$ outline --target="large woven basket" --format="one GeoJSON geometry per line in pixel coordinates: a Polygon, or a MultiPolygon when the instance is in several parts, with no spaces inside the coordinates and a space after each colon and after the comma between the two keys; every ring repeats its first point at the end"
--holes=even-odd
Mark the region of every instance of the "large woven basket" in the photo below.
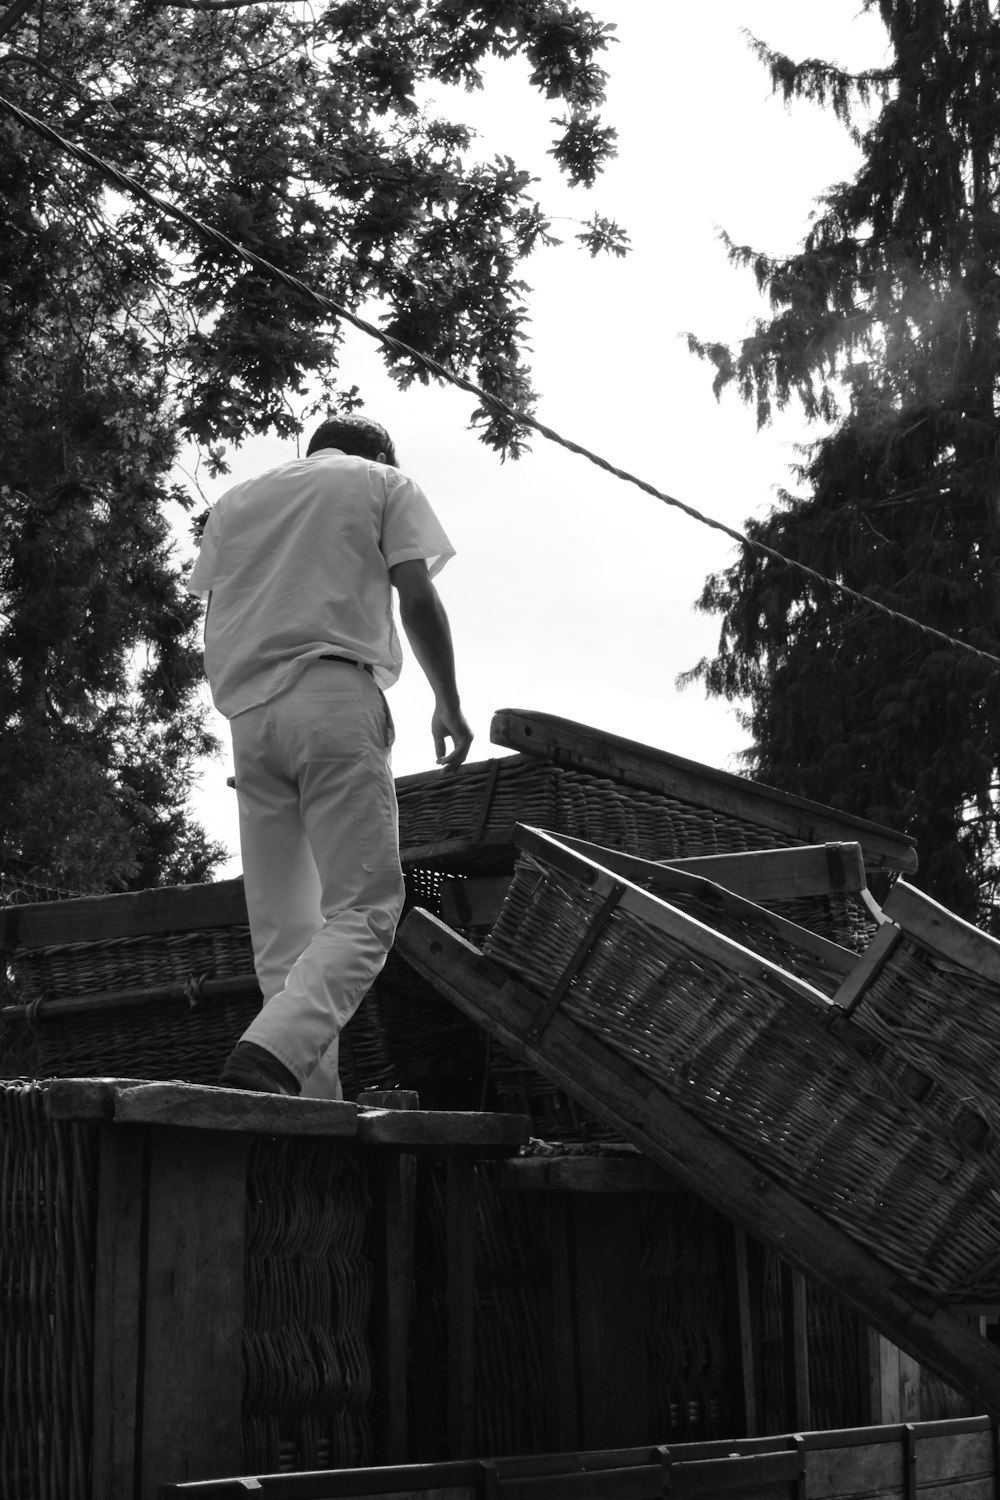
{"type": "Polygon", "coordinates": [[[540,1020],[558,1005],[598,1047],[615,1053],[809,1205],[842,1227],[916,1286],[953,1300],[1000,1298],[1000,1184],[981,1158],[966,1152],[882,1073],[829,1029],[832,1009],[821,992],[666,904],[556,846],[547,858],[523,855],[506,905],[484,949],[540,993],[540,1020]]]}

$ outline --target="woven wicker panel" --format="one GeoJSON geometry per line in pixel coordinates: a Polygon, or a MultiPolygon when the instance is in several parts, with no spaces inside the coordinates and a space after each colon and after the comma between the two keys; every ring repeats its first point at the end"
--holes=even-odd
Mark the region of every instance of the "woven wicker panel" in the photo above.
{"type": "Polygon", "coordinates": [[[914,1088],[913,1069],[921,1076],[917,1085],[922,1106],[949,1126],[1000,1170],[1000,1099],[996,1085],[1000,1071],[1000,1013],[995,982],[926,949],[905,936],[851,1009],[851,1019],[871,1040],[870,1056],[880,1071],[914,1088]]]}
{"type": "Polygon", "coordinates": [[[827,895],[804,896],[790,900],[764,903],[773,912],[856,953],[864,953],[878,928],[878,923],[863,901],[854,893],[831,893],[827,895]]]}
{"type": "Polygon", "coordinates": [[[778,847],[788,836],[779,839],[771,829],[666,796],[626,787],[602,777],[548,765],[502,759],[470,767],[457,774],[399,787],[400,841],[404,849],[466,839],[484,844],[509,843],[516,821],[589,840],[642,857],[660,859],[778,847]]]}
{"type": "Polygon", "coordinates": [[[209,930],[139,936],[92,943],[78,943],[27,951],[15,951],[10,957],[23,1002],[140,988],[253,972],[253,960],[248,927],[219,928],[209,930]]]}
{"type": "MultiPolygon", "coordinates": [[[[753,1161],[763,1164],[785,1187],[854,1236],[910,1281],[944,1298],[991,1300],[1000,1294],[1000,1192],[981,1160],[964,1154],[947,1132],[935,1132],[901,1091],[829,1032],[822,1011],[740,964],[731,969],[686,947],[683,941],[618,910],[607,922],[563,999],[563,1011],[601,1046],[613,1050],[753,1161]]],[[[572,959],[601,899],[576,882],[525,859],[485,950],[542,993],[551,992],[572,959]]]]}
{"type": "Polygon", "coordinates": [[[96,1205],[96,1129],[47,1122],[38,1085],[0,1085],[0,1389],[0,1494],[7,1500],[90,1500],[93,1357],[93,1288],[96,1205]]]}
{"type": "Polygon", "coordinates": [[[248,1168],[246,1291],[244,1334],[244,1461],[246,1472],[271,1472],[361,1466],[371,1461],[370,1403],[372,1378],[367,1330],[371,1291],[371,1266],[364,1249],[367,1214],[367,1183],[363,1164],[356,1151],[334,1142],[289,1140],[256,1140],[248,1168]]]}
{"type": "Polygon", "coordinates": [[[723,1279],[721,1239],[728,1226],[710,1207],[687,1193],[658,1193],[645,1196],[642,1232],[643,1269],[648,1281],[649,1314],[647,1337],[651,1407],[663,1416],[656,1430],[672,1442],[708,1440],[732,1431],[731,1390],[727,1356],[725,1283],[723,1279]]]}
{"type": "MultiPolygon", "coordinates": [[[[260,993],[253,988],[246,996],[206,998],[197,981],[254,974],[249,928],[240,926],[54,947],[12,954],[5,1003],[29,1006],[25,1016],[0,1023],[0,1077],[115,1076],[214,1084],[232,1047],[260,1009],[260,993]],[[46,1007],[46,1001],[173,985],[187,987],[188,996],[107,1006],[97,1003],[91,1012],[68,1014],[46,1007]]],[[[364,1089],[390,1086],[396,1081],[377,1001],[365,1001],[345,1029],[341,1042],[340,1069],[345,1098],[353,1099],[364,1089]]]]}
{"type": "MultiPolygon", "coordinates": [[[[491,1055],[490,1074],[500,1108],[526,1114],[532,1121],[533,1134],[546,1140],[620,1140],[621,1136],[598,1117],[562,1093],[543,1076],[495,1045],[491,1055]]],[[[728,910],[699,893],[677,891],[670,896],[671,904],[833,996],[844,976],[815,953],[782,940],[766,926],[753,924],[749,919],[728,910]]],[[[825,919],[833,915],[827,903],[817,901],[809,904],[817,923],[812,931],[833,924],[825,919]]],[[[507,897],[509,903],[530,900],[530,882],[521,879],[507,897]]],[[[799,911],[808,903],[798,902],[799,911]]]]}

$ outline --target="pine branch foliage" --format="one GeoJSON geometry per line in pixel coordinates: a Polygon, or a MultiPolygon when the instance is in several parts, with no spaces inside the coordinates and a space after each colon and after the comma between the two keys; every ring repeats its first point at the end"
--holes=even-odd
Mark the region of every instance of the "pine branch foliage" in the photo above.
{"type": "MultiPolygon", "coordinates": [[[[990,653],[1000,654],[1000,586],[998,582],[1000,310],[1000,18],[988,0],[868,0],[884,22],[892,65],[854,77],[813,61],[800,65],[754,45],[784,97],[824,103],[855,131],[862,157],[855,178],[829,188],[798,254],[779,260],[730,243],[732,263],[752,270],[772,309],[736,349],[692,338],[691,348],[714,365],[716,392],[733,385],[762,424],[791,401],[828,430],[805,451],[794,473],[798,494],[784,494],[771,514],[745,528],[767,545],[894,608],[990,653]],[[854,109],[873,104],[868,125],[859,130],[854,109]]],[[[932,894],[968,917],[997,928],[999,681],[988,665],[851,604],[750,552],[706,583],[699,605],[722,618],[719,651],[690,672],[714,694],[741,701],[752,743],[747,764],[762,779],[906,830],[917,838],[922,882],[932,894]]]]}

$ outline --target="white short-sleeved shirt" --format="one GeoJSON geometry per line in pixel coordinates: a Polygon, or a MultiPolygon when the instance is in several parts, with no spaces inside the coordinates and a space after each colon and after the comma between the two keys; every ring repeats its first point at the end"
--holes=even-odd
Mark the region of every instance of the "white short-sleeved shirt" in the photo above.
{"type": "Polygon", "coordinates": [[[215,705],[229,719],[284,692],[310,659],[332,652],[370,664],[379,687],[388,688],[399,676],[403,658],[393,616],[389,569],[402,561],[425,559],[432,577],[455,552],[421,488],[395,468],[328,448],[270,470],[225,492],[211,510],[188,585],[192,593],[211,596],[205,631],[205,666],[215,705]]]}

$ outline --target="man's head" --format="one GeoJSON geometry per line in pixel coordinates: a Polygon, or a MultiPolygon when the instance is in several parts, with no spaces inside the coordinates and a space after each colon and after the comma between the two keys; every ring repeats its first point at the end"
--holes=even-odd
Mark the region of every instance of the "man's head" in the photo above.
{"type": "Polygon", "coordinates": [[[307,457],[324,448],[337,448],[350,455],[382,461],[396,467],[397,461],[393,442],[385,428],[375,420],[356,414],[327,418],[312,435],[307,450],[307,457]]]}

